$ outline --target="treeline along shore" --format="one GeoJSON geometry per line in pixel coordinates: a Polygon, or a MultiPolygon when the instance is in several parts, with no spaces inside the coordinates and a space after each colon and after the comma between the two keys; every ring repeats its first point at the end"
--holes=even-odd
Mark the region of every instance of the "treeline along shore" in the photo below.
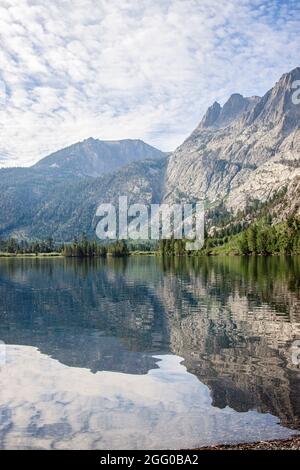
{"type": "Polygon", "coordinates": [[[86,257],[105,257],[108,255],[117,257],[122,256],[128,256],[130,252],[125,241],[121,240],[113,243],[102,244],[94,240],[90,241],[84,233],[79,241],[76,237],[72,243],[55,243],[53,239],[49,238],[45,241],[36,241],[32,242],[24,241],[18,241],[13,238],[6,240],[0,240],[0,256],[28,256],[33,255],[75,257],[81,258],[86,257]]]}
{"type": "Polygon", "coordinates": [[[84,232],[79,239],[75,238],[71,243],[57,243],[50,237],[43,241],[34,241],[30,242],[25,240],[19,241],[12,237],[7,240],[0,240],[0,256],[29,255],[76,257],[104,257],[109,256],[120,257],[138,253],[143,254],[155,254],[165,256],[190,256],[213,255],[255,255],[300,254],[300,218],[291,217],[285,222],[274,226],[267,217],[237,233],[233,231],[224,235],[224,232],[209,234],[206,231],[204,244],[201,250],[195,251],[186,251],[186,240],[168,239],[160,240],[160,242],[142,241],[131,241],[119,240],[112,242],[100,242],[96,240],[90,240],[84,232]]]}

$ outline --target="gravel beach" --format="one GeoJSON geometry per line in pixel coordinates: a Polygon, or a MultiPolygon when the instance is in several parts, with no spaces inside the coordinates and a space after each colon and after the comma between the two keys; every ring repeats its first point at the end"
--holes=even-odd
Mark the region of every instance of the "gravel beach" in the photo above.
{"type": "Polygon", "coordinates": [[[254,443],[247,443],[228,445],[219,445],[206,447],[202,447],[198,450],[300,450],[300,436],[298,436],[285,440],[262,441],[254,443]]]}

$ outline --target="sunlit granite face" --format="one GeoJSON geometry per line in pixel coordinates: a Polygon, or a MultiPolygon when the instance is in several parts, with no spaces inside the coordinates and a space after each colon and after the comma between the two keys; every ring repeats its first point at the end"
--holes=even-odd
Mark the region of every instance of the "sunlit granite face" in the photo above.
{"type": "Polygon", "coordinates": [[[300,298],[298,285],[300,262],[297,258],[287,261],[279,259],[261,260],[178,260],[174,262],[142,257],[135,259],[81,263],[63,260],[0,260],[0,340],[5,342],[6,360],[0,363],[0,448],[112,449],[117,448],[190,448],[211,444],[285,438],[300,429],[300,367],[291,363],[291,345],[296,338],[300,339],[300,298]]]}

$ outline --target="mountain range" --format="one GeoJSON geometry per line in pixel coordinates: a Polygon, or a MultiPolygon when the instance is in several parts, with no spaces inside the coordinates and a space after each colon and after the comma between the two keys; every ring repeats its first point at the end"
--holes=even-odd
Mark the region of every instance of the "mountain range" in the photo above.
{"type": "Polygon", "coordinates": [[[135,161],[160,158],[164,156],[164,153],[140,140],[131,140],[129,139],[117,141],[103,141],[91,138],[89,138],[81,142],[77,143],[56,152],[44,158],[31,168],[45,172],[50,172],[54,170],[69,177],[99,177],[112,172],[135,161]]]}
{"type": "Polygon", "coordinates": [[[94,215],[97,207],[101,202],[115,202],[119,195],[127,195],[130,202],[154,203],[205,200],[207,209],[220,205],[233,216],[256,201],[267,203],[283,190],[281,198],[277,198],[274,210],[277,220],[300,214],[300,106],[293,98],[295,91],[295,82],[300,79],[300,66],[280,78],[273,88],[262,97],[245,97],[234,93],[223,106],[216,102],[209,108],[200,123],[188,138],[172,153],[165,153],[139,140],[103,141],[90,138],[49,155],[30,168],[9,168],[0,170],[0,237],[6,238],[12,236],[21,239],[40,239],[51,236],[58,241],[69,241],[84,231],[92,236],[94,215]]]}
{"type": "Polygon", "coordinates": [[[236,211],[243,209],[250,200],[266,201],[284,185],[288,185],[299,175],[300,167],[299,149],[300,145],[300,105],[293,104],[293,83],[300,79],[300,67],[283,76],[262,98],[257,97],[245,98],[240,95],[232,95],[222,108],[217,102],[209,109],[199,125],[190,136],[172,155],[169,161],[166,177],[165,199],[170,200],[195,197],[203,197],[209,204],[224,200],[226,206],[236,211]]]}

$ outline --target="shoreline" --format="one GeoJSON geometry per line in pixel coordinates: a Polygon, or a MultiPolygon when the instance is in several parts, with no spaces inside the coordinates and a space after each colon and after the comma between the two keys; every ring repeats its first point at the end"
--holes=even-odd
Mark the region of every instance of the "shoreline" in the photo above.
{"type": "MultiPolygon", "coordinates": [[[[177,259],[188,258],[201,258],[205,257],[222,258],[239,257],[248,258],[261,257],[265,258],[274,257],[289,257],[300,256],[300,253],[275,253],[263,255],[264,254],[251,254],[247,255],[243,254],[226,253],[213,253],[215,254],[202,253],[195,256],[193,255],[162,255],[161,253],[153,251],[146,252],[138,251],[128,252],[128,255],[124,256],[113,256],[112,254],[108,253],[106,257],[119,258],[124,258],[134,256],[146,256],[150,257],[157,256],[163,258],[173,258],[177,259]]],[[[66,256],[58,252],[48,253],[17,253],[8,253],[2,252],[0,255],[0,259],[3,258],[52,258],[93,259],[106,258],[102,256],[66,256]]]]}
{"type": "Polygon", "coordinates": [[[226,444],[219,444],[210,446],[200,447],[194,450],[201,451],[213,451],[236,450],[300,450],[300,435],[294,435],[296,436],[286,439],[281,439],[266,441],[259,441],[252,443],[226,444]]]}
{"type": "Polygon", "coordinates": [[[32,259],[33,258],[63,258],[64,256],[60,253],[37,253],[39,254],[31,253],[22,253],[18,254],[12,253],[0,253],[0,259],[3,258],[28,258],[32,259]]]}

